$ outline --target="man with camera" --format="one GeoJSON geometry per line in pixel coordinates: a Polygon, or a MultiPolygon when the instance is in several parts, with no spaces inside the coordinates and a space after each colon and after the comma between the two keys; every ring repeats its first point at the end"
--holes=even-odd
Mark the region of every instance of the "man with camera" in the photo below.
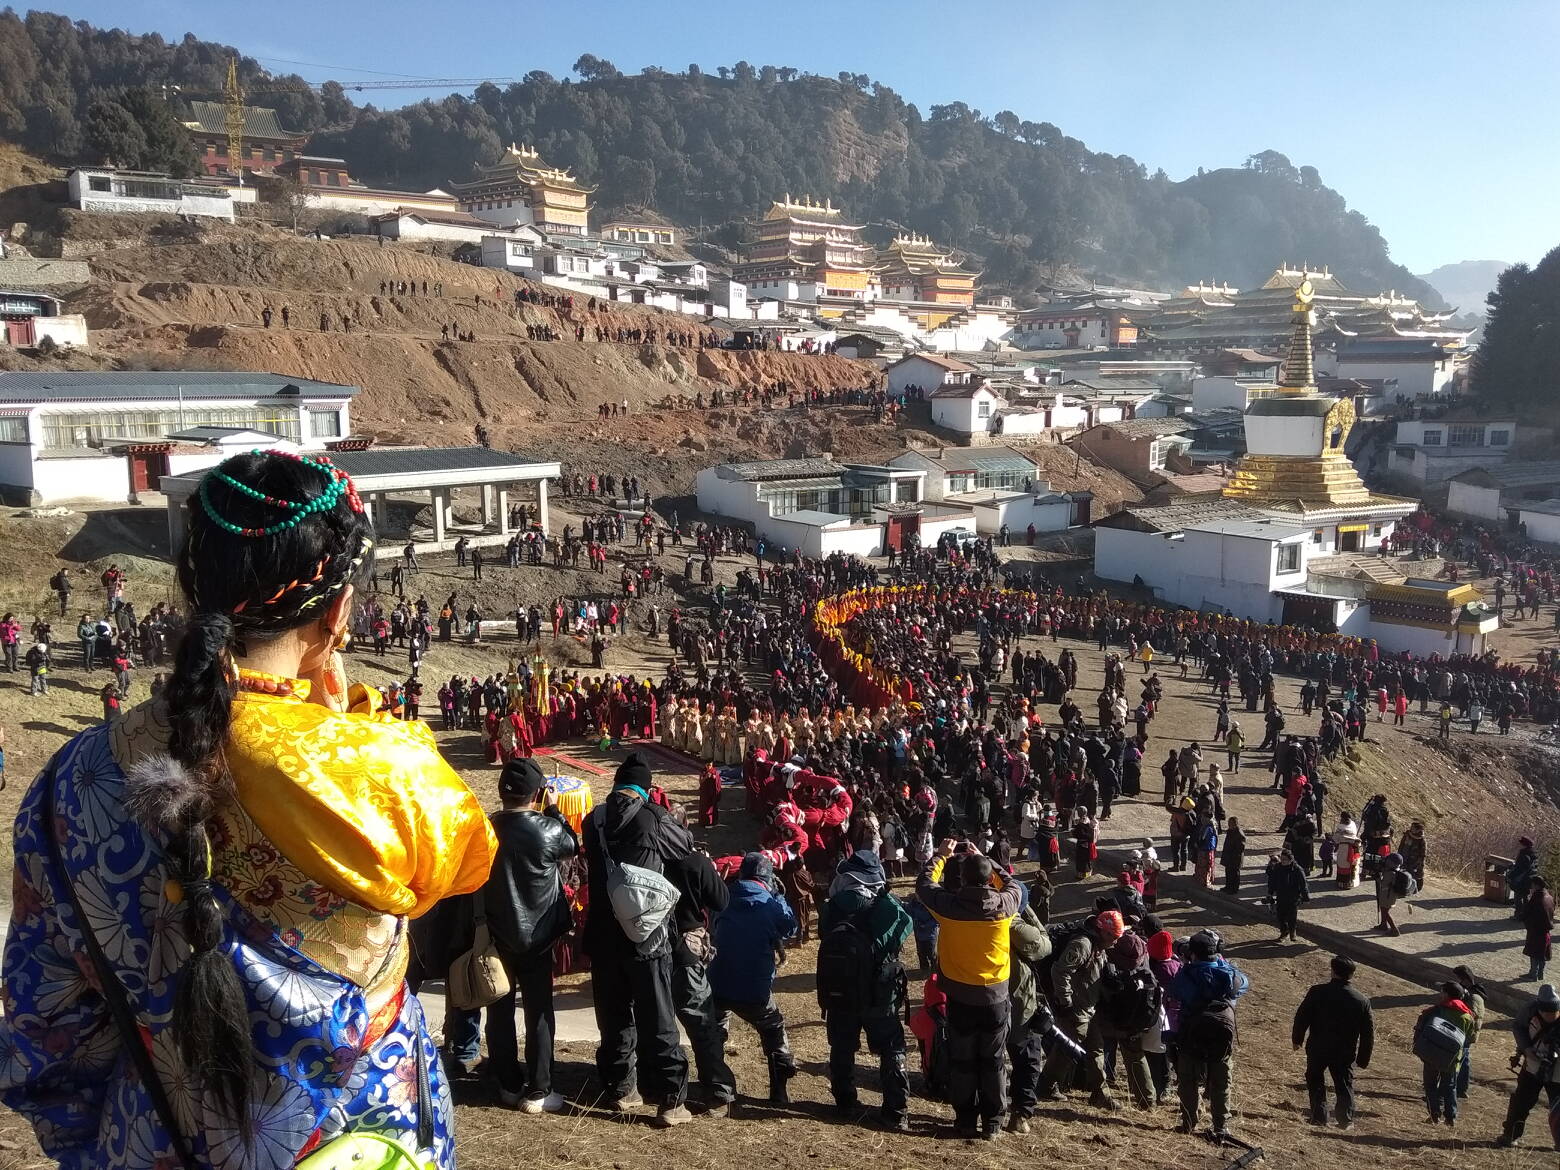
{"type": "Polygon", "coordinates": [[[532,758],[511,760],[498,779],[502,810],[491,816],[499,847],[495,863],[481,895],[487,923],[511,981],[511,990],[489,1008],[487,1033],[489,1061],[498,1082],[500,1103],[528,1114],[561,1112],[566,1102],[552,1087],[554,1016],[553,1000],[554,944],[572,930],[572,915],[562,881],[561,866],[577,853],[577,838],[554,804],[537,813],[532,804],[546,789],[546,779],[532,758]],[[525,1056],[523,1068],[519,1058],[515,1025],[515,999],[518,992],[525,1018],[525,1056]]]}
{"type": "Polygon", "coordinates": [[[919,874],[917,898],[939,923],[937,951],[940,981],[947,996],[950,1043],[949,1095],[958,1135],[995,1140],[1007,1111],[1005,1049],[1009,1028],[1010,928],[1022,905],[1021,887],[966,842],[945,841],[919,874]],[[949,859],[958,856],[956,886],[942,884],[949,859]]]}
{"type": "Polygon", "coordinates": [[[1503,1149],[1515,1146],[1523,1134],[1527,1117],[1543,1092],[1552,1108],[1560,1097],[1560,1028],[1560,994],[1552,984],[1544,984],[1535,999],[1519,1012],[1512,1025],[1518,1050],[1512,1059],[1512,1066],[1519,1076],[1508,1107],[1503,1132],[1495,1144],[1503,1149]]]}

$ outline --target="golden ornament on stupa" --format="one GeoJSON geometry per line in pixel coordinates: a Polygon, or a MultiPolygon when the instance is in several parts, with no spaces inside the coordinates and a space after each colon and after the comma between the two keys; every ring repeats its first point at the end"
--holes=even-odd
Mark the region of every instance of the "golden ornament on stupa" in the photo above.
{"type": "Polygon", "coordinates": [[[1316,320],[1312,308],[1314,291],[1309,279],[1298,286],[1293,307],[1294,325],[1277,394],[1251,402],[1245,413],[1247,452],[1238,463],[1222,495],[1254,505],[1304,511],[1370,504],[1371,496],[1346,453],[1346,442],[1356,416],[1352,400],[1320,394],[1315,384],[1312,330],[1316,320]]]}

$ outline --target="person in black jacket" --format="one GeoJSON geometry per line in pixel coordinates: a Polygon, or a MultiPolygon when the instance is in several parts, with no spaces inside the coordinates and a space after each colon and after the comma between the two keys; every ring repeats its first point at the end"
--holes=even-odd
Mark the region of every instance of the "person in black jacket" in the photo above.
{"type": "MultiPolygon", "coordinates": [[[[726,1033],[707,974],[713,953],[710,930],[712,919],[729,905],[729,889],[706,854],[695,850],[667,864],[664,875],[679,889],[680,897],[674,912],[678,932],[672,948],[672,994],[676,1013],[688,1035],[700,1088],[707,1106],[707,1116],[725,1117],[736,1095],[734,1074],[725,1059],[726,1033]]],[[[674,820],[686,823],[674,812],[674,820]]]]}
{"type": "Polygon", "coordinates": [[[603,846],[616,862],[661,872],[693,851],[691,834],[662,808],[649,801],[652,773],[637,753],[631,753],[617,771],[612,792],[586,819],[582,829],[590,899],[582,941],[591,962],[592,993],[600,1040],[596,1056],[597,1073],[607,1101],[615,1112],[629,1112],[651,1097],[658,1106],[657,1124],[665,1128],[693,1119],[684,1104],[688,1062],[679,1040],[672,987],[672,945],[679,935],[675,924],[670,921],[641,943],[631,940],[619,924],[611,906],[603,846]]]}
{"type": "Polygon", "coordinates": [[[1279,933],[1278,941],[1295,940],[1300,905],[1308,900],[1308,883],[1304,871],[1296,864],[1293,853],[1287,848],[1279,851],[1275,859],[1269,863],[1267,875],[1267,900],[1274,908],[1279,933]]]}
{"type": "Polygon", "coordinates": [[[1310,1122],[1317,1125],[1326,1125],[1326,1097],[1325,1076],[1331,1077],[1337,1099],[1335,1116],[1340,1129],[1349,1129],[1354,1117],[1353,1068],[1367,1069],[1372,1055],[1374,1038],[1373,1018],[1369,999],[1350,983],[1357,964],[1341,954],[1331,959],[1332,980],[1309,988],[1293,1019],[1292,1039],[1296,1051],[1306,1047],[1306,1080],[1310,1102],[1310,1122]]]}
{"type": "Polygon", "coordinates": [[[481,893],[488,929],[511,980],[511,992],[489,1007],[487,1027],[488,1058],[498,1083],[500,1104],[528,1113],[561,1112],[565,1098],[552,1091],[554,944],[571,930],[572,920],[559,866],[577,853],[577,838],[554,804],[541,813],[530,807],[547,782],[533,759],[523,758],[506,763],[498,784],[503,808],[491,818],[499,846],[493,869],[481,893]],[[515,1026],[515,993],[522,999],[525,1022],[525,1068],[519,1064],[515,1026]]]}

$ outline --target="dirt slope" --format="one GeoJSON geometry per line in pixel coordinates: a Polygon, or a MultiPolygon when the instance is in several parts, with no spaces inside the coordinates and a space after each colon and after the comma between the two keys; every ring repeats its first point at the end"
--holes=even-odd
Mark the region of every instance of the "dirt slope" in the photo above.
{"type": "MultiPolygon", "coordinates": [[[[260,225],[201,225],[198,239],[108,248],[93,258],[96,280],[71,305],[86,315],[98,350],[139,365],[253,369],[360,385],[364,392],[354,408],[355,428],[389,442],[468,443],[480,423],[503,448],[527,447],[592,427],[600,404],[627,402],[636,417],[670,400],[708,398],[716,388],[755,390],[783,383],[796,390],[873,386],[880,375],[868,364],[830,356],[708,350],[665,344],[666,331],[693,332],[696,319],[630,306],[590,308],[585,297],[565,309],[514,303],[515,290],[535,286],[517,277],[461,264],[436,253],[360,239],[312,240],[260,225]],[[598,327],[614,339],[620,330],[655,331],[656,343],[597,342],[598,327]],[[414,281],[417,294],[382,293],[383,282],[414,281]],[[537,342],[528,335],[533,326],[547,326],[565,339],[537,342]],[[273,309],[273,328],[262,327],[264,309],[273,309]],[[576,326],[585,326],[586,341],[574,340],[576,326]],[[281,308],[289,310],[291,327],[282,327],[281,308]]],[[[749,458],[796,449],[798,437],[818,432],[817,424],[796,428],[740,423],[713,413],[704,418],[689,412],[677,427],[642,430],[638,423],[609,439],[644,451],[710,430],[710,444],[749,458]]],[[[681,482],[661,488],[683,490],[691,485],[691,466],[681,482]]]]}

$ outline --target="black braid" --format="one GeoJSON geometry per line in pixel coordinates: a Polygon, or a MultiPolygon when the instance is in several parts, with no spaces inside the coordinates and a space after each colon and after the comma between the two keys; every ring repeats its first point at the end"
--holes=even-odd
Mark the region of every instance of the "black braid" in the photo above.
{"type": "MultiPolygon", "coordinates": [[[[181,583],[194,608],[164,694],[170,731],[168,752],[183,770],[182,778],[131,809],[166,835],[165,864],[182,889],[190,957],[178,977],[171,1025],[185,1065],[216,1106],[250,1139],[250,1108],[257,1071],[244,988],[224,947],[224,914],[211,880],[212,853],[207,823],[220,804],[232,798],[232,783],[223,760],[223,747],[231,724],[234,689],[232,651],[240,640],[263,639],[323,618],[328,600],[371,570],[372,532],[363,513],[353,512],[344,498],[331,510],[311,514],[295,527],[258,538],[232,533],[211,521],[195,495],[190,501],[190,539],[178,562],[181,583]]],[[[301,501],[316,497],[326,484],[317,472],[292,460],[249,454],[225,460],[220,471],[271,496],[301,501]]],[[[275,510],[213,478],[209,495],[223,517],[246,528],[275,523],[275,510]]]]}

